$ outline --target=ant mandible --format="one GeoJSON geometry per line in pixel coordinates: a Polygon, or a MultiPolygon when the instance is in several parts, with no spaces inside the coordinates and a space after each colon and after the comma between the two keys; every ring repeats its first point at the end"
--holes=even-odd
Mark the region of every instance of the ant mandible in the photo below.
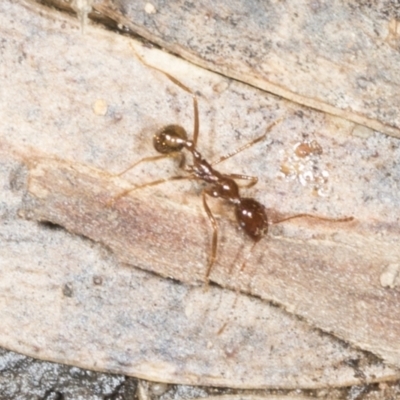
{"type": "MultiPolygon", "coordinates": [[[[207,196],[222,199],[233,205],[236,218],[238,225],[253,242],[250,255],[255,245],[268,233],[269,222],[265,207],[258,201],[253,198],[241,196],[238,184],[235,179],[247,180],[251,182],[244,187],[251,187],[257,183],[258,178],[240,174],[224,174],[212,167],[263,140],[273,127],[279,123],[283,118],[278,119],[268,126],[264,134],[232,152],[211,163],[206,160],[197,149],[197,141],[199,134],[199,115],[197,98],[193,92],[170,74],[146,63],[140,55],[134,50],[139,60],[146,66],[163,74],[176,85],[191,95],[193,99],[194,117],[193,139],[190,140],[184,128],[178,125],[169,125],[156,132],[153,138],[153,145],[156,151],[162,155],[143,158],[117,175],[121,176],[142,162],[153,161],[168,157],[180,158],[179,167],[189,174],[185,176],[176,176],[143,184],[127,190],[112,198],[112,202],[135,190],[157,185],[171,180],[190,179],[201,180],[209,185],[202,191],[203,205],[213,230],[211,252],[205,276],[205,282],[208,284],[211,271],[216,259],[218,243],[218,224],[207,203],[207,196]],[[192,157],[192,165],[186,165],[184,150],[188,151],[192,157]]],[[[298,214],[275,222],[276,224],[296,218],[305,217],[315,218],[327,221],[343,222],[350,221],[354,217],[347,217],[338,219],[326,218],[309,214],[298,214]]],[[[245,264],[243,263],[241,271],[245,264]]]]}

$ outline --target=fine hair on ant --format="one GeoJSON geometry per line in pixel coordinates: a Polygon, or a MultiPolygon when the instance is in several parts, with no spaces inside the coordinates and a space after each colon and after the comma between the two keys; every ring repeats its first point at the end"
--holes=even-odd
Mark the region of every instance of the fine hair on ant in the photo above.
{"type": "MultiPolygon", "coordinates": [[[[208,285],[211,271],[217,257],[219,228],[216,220],[207,202],[207,196],[221,199],[232,205],[238,225],[253,242],[248,257],[252,252],[255,246],[268,232],[269,222],[265,207],[254,198],[242,196],[236,180],[244,180],[249,182],[242,187],[248,188],[254,186],[259,181],[257,177],[234,173],[224,174],[213,167],[218,164],[262,141],[268,134],[283,118],[277,119],[268,126],[263,134],[228,154],[211,163],[206,160],[197,149],[197,144],[199,133],[199,114],[197,97],[190,89],[170,74],[146,63],[140,55],[134,50],[138,58],[144,65],[161,73],[177,86],[191,95],[193,100],[194,118],[193,136],[190,140],[184,128],[178,125],[168,125],[156,132],[153,137],[153,145],[158,155],[142,158],[121,172],[116,176],[121,176],[142,162],[154,161],[169,157],[177,158],[179,162],[179,168],[186,172],[186,175],[179,175],[146,183],[126,190],[113,197],[111,203],[135,190],[156,185],[173,180],[191,179],[203,181],[208,185],[202,191],[203,206],[212,227],[212,238],[210,255],[204,279],[208,285]],[[185,152],[190,154],[192,158],[192,164],[187,165],[185,152]]],[[[297,214],[274,222],[275,225],[292,219],[306,217],[315,218],[326,221],[342,222],[351,221],[353,217],[337,218],[327,218],[309,214],[297,214]]],[[[240,271],[245,267],[246,260],[242,265],[240,271]]]]}

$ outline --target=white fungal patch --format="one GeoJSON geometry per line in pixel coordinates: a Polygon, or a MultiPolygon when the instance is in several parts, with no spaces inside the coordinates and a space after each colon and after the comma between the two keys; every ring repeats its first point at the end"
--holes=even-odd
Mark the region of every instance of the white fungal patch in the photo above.
{"type": "Polygon", "coordinates": [[[328,196],[331,190],[328,180],[329,176],[329,172],[324,167],[321,160],[322,159],[323,149],[316,140],[297,142],[293,147],[290,152],[284,152],[280,169],[280,173],[288,180],[295,180],[305,187],[310,185],[317,196],[324,197],[328,196]]]}

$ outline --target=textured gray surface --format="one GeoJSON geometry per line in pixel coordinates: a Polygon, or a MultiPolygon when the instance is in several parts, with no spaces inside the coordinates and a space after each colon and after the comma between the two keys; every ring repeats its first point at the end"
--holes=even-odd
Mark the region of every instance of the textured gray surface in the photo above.
{"type": "Polygon", "coordinates": [[[0,400],[185,400],[206,398],[210,400],[310,400],[314,399],[333,400],[380,400],[397,399],[400,393],[400,385],[396,382],[377,385],[363,385],[346,388],[335,388],[315,390],[276,390],[240,391],[227,388],[223,389],[174,385],[166,385],[144,381],[122,376],[100,373],[69,366],[37,360],[12,352],[0,348],[0,400]]]}
{"type": "Polygon", "coordinates": [[[125,399],[133,398],[136,391],[136,382],[132,379],[114,375],[98,373],[64,365],[40,361],[15,353],[0,349],[0,400],[95,400],[118,399],[117,394],[125,395],[125,399]]]}

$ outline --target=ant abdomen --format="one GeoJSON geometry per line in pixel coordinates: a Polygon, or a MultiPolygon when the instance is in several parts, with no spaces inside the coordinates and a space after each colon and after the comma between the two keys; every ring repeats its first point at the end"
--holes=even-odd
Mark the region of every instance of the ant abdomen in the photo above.
{"type": "Polygon", "coordinates": [[[265,208],[261,203],[252,198],[241,198],[239,203],[236,205],[235,210],[236,217],[239,225],[244,231],[254,242],[258,242],[268,231],[268,220],[265,208]]]}
{"type": "Polygon", "coordinates": [[[178,125],[169,125],[164,127],[155,134],[153,138],[153,143],[154,147],[159,153],[164,154],[168,154],[181,151],[187,141],[187,134],[184,128],[178,125]]]}

